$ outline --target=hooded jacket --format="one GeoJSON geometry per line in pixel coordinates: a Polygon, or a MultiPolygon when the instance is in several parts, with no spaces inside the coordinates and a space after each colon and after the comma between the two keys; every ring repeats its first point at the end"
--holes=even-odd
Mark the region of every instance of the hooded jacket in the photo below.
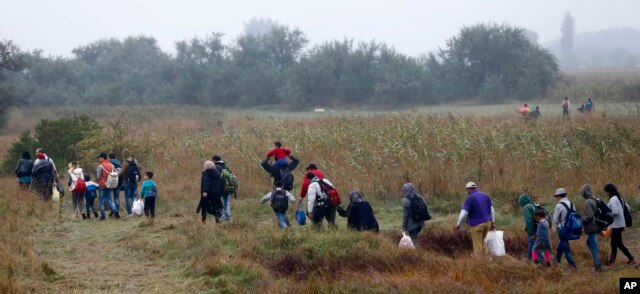
{"type": "Polygon", "coordinates": [[[536,234],[536,225],[535,221],[534,216],[535,207],[530,197],[525,193],[520,196],[518,200],[518,205],[523,208],[523,213],[525,228],[528,236],[532,236],[536,234]]]}
{"type": "Polygon", "coordinates": [[[583,225],[585,234],[590,234],[599,233],[601,230],[599,225],[595,221],[595,214],[597,211],[597,205],[596,198],[594,194],[591,189],[590,185],[586,184],[582,186],[580,193],[582,197],[586,200],[584,204],[583,225]]]}

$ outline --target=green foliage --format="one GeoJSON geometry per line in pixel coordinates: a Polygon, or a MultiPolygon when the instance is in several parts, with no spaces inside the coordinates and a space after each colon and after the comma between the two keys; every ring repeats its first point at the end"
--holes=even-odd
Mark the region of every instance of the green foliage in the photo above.
{"type": "Polygon", "coordinates": [[[0,128],[2,128],[6,125],[8,118],[8,110],[16,101],[16,96],[14,86],[11,78],[20,70],[27,68],[27,65],[24,61],[20,49],[16,44],[9,40],[0,40],[0,128]]]}
{"type": "Polygon", "coordinates": [[[61,164],[74,160],[78,160],[78,154],[75,145],[89,136],[94,133],[99,132],[101,128],[96,121],[85,116],[81,116],[70,118],[63,118],[55,120],[41,120],[39,124],[35,127],[35,132],[32,136],[29,131],[23,132],[18,140],[13,143],[2,165],[4,173],[12,170],[24,151],[28,151],[34,157],[35,149],[41,148],[57,162],[58,167],[65,166],[61,164]]]}

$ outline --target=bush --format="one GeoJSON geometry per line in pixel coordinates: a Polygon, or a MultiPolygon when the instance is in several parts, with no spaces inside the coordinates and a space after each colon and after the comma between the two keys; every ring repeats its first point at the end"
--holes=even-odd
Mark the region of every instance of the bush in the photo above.
{"type": "Polygon", "coordinates": [[[57,168],[64,167],[60,163],[65,163],[73,160],[77,160],[78,156],[75,145],[87,137],[92,133],[98,132],[101,128],[96,121],[86,116],[81,116],[70,118],[63,118],[55,120],[41,120],[35,129],[35,134],[31,135],[30,131],[23,132],[18,140],[14,142],[3,162],[1,170],[5,173],[12,172],[18,159],[20,159],[23,152],[28,151],[34,157],[35,148],[41,148],[57,162],[57,168]]]}

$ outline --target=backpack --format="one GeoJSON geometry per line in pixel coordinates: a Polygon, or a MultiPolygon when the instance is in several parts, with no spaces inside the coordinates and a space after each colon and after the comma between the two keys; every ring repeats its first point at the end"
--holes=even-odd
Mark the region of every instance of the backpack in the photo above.
{"type": "Polygon", "coordinates": [[[606,227],[607,227],[613,223],[614,218],[611,209],[602,201],[598,199],[595,199],[597,207],[596,211],[594,215],[594,222],[599,226],[601,230],[606,227]]]}
{"type": "Polygon", "coordinates": [[[430,220],[432,218],[428,210],[426,203],[422,197],[416,195],[408,198],[410,202],[409,211],[410,209],[410,216],[412,220],[417,222],[426,221],[430,220]]]}
{"type": "Polygon", "coordinates": [[[341,200],[338,191],[332,186],[328,183],[323,180],[318,181],[318,182],[321,188],[322,192],[326,194],[332,205],[335,207],[339,206],[341,204],[341,200]]]}
{"type": "Polygon", "coordinates": [[[616,195],[619,199],[622,204],[623,208],[623,213],[626,227],[631,227],[633,223],[632,222],[632,217],[628,207],[627,207],[626,203],[623,199],[623,198],[618,195],[616,195]]]}
{"type": "Polygon", "coordinates": [[[287,211],[288,209],[288,198],[286,194],[286,190],[273,190],[272,193],[271,202],[271,206],[275,212],[283,213],[287,211]]]}
{"type": "Polygon", "coordinates": [[[562,108],[566,110],[567,108],[568,110],[569,104],[568,100],[563,100],[562,104],[562,108]]]}
{"type": "Polygon", "coordinates": [[[138,167],[134,160],[128,161],[127,159],[126,161],[128,164],[126,176],[127,181],[131,183],[135,183],[139,181],[140,177],[140,172],[138,167]]]}
{"type": "MultiPolygon", "coordinates": [[[[97,196],[97,189],[95,185],[88,185],[90,186],[86,186],[86,189],[85,198],[95,199],[97,196]]],[[[86,182],[85,183],[86,185],[86,182]]]]}
{"type": "Polygon", "coordinates": [[[105,184],[106,188],[109,189],[113,189],[118,188],[119,178],[117,171],[114,165],[112,165],[112,171],[107,173],[107,178],[105,184]]]}
{"type": "Polygon", "coordinates": [[[571,204],[571,209],[566,203],[560,202],[560,204],[564,206],[567,211],[567,215],[565,219],[565,223],[563,227],[559,229],[559,235],[560,239],[565,240],[575,240],[579,239],[582,233],[583,224],[581,216],[573,209],[573,204],[571,204]]]}
{"type": "Polygon", "coordinates": [[[234,193],[236,191],[237,187],[237,179],[235,175],[227,168],[223,168],[221,172],[221,177],[223,182],[223,186],[225,193],[230,194],[234,193]]]}
{"type": "Polygon", "coordinates": [[[30,162],[26,160],[22,160],[18,170],[16,174],[18,177],[22,177],[27,176],[31,174],[31,169],[29,168],[30,162]]]}
{"type": "Polygon", "coordinates": [[[88,191],[87,190],[87,188],[86,183],[83,178],[79,177],[75,182],[73,186],[72,192],[80,192],[80,193],[88,191]]]}
{"type": "Polygon", "coordinates": [[[280,169],[280,180],[283,184],[283,189],[289,191],[293,189],[293,187],[294,177],[290,170],[287,168],[283,169],[280,169]]]}

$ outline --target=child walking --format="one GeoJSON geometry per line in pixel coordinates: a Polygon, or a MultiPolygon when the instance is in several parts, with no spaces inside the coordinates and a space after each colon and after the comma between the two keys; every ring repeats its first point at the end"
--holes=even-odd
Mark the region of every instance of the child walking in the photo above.
{"type": "Polygon", "coordinates": [[[88,219],[92,218],[91,217],[91,213],[92,211],[96,219],[98,217],[98,213],[95,207],[95,201],[97,197],[97,192],[99,188],[98,184],[92,181],[90,175],[86,174],[85,173],[84,178],[86,185],[85,199],[86,207],[86,214],[88,219]]]}
{"type": "Polygon", "coordinates": [[[540,265],[550,267],[551,265],[550,261],[551,257],[550,252],[551,248],[550,241],[550,233],[549,224],[545,217],[546,216],[546,212],[542,210],[536,210],[534,213],[535,218],[538,223],[534,246],[533,247],[537,255],[537,260],[540,265]]]}
{"type": "Polygon", "coordinates": [[[285,190],[281,181],[276,181],[274,185],[274,190],[265,195],[261,200],[261,204],[263,204],[271,199],[271,206],[275,214],[280,228],[285,229],[289,227],[290,223],[286,213],[288,209],[288,203],[295,203],[295,198],[290,192],[285,190]]]}
{"type": "Polygon", "coordinates": [[[158,193],[157,191],[157,187],[156,183],[152,180],[154,173],[148,170],[145,174],[147,179],[143,182],[141,190],[141,195],[144,199],[144,212],[146,217],[155,218],[155,204],[158,193]]]}

